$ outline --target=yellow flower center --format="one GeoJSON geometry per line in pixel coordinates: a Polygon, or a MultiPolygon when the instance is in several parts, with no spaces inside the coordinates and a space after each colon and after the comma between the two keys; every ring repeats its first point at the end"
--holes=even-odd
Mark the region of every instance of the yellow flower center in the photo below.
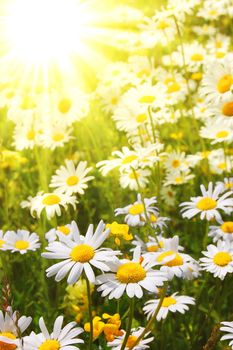
{"type": "Polygon", "coordinates": [[[215,44],[216,49],[217,48],[221,48],[222,46],[222,45],[221,41],[216,41],[215,44]]]}
{"type": "Polygon", "coordinates": [[[114,96],[111,100],[111,104],[116,105],[118,101],[119,100],[115,97],[114,96]]]}
{"type": "Polygon", "coordinates": [[[183,177],[175,177],[175,182],[178,184],[182,184],[183,182],[183,177]]]}
{"type": "Polygon", "coordinates": [[[138,337],[132,335],[131,334],[128,338],[126,345],[126,349],[128,346],[128,348],[132,347],[135,343],[137,341],[138,337]]]}
{"type": "Polygon", "coordinates": [[[156,29],[160,29],[163,30],[169,27],[170,26],[166,21],[162,20],[160,21],[159,21],[156,27],[158,28],[156,29]]]}
{"type": "Polygon", "coordinates": [[[139,114],[138,116],[137,114],[136,120],[138,123],[142,123],[146,121],[147,119],[147,115],[145,114],[139,114]]]}
{"type": "Polygon", "coordinates": [[[77,184],[78,184],[79,180],[80,179],[76,176],[71,176],[67,178],[66,181],[67,185],[69,186],[73,186],[77,184]]]}
{"type": "Polygon", "coordinates": [[[126,157],[122,160],[122,164],[126,164],[130,163],[138,158],[137,157],[136,155],[131,155],[126,157]]]}
{"type": "Polygon", "coordinates": [[[138,215],[143,213],[144,211],[144,205],[140,203],[139,204],[135,204],[130,207],[129,210],[129,214],[134,215],[138,215]]]}
{"type": "Polygon", "coordinates": [[[225,52],[219,51],[218,50],[215,54],[215,57],[218,58],[222,58],[226,55],[225,52]]]}
{"type": "Polygon", "coordinates": [[[228,182],[224,184],[225,188],[228,189],[232,189],[233,187],[233,182],[228,182]]]}
{"type": "Polygon", "coordinates": [[[162,253],[157,257],[157,261],[160,262],[161,262],[167,257],[173,255],[175,255],[175,257],[171,260],[163,264],[170,267],[183,265],[183,259],[179,254],[172,251],[167,251],[162,253]]]}
{"type": "Polygon", "coordinates": [[[43,204],[46,205],[51,206],[49,205],[54,205],[59,204],[61,200],[59,196],[54,194],[50,194],[46,196],[42,201],[43,204]]]}
{"type": "Polygon", "coordinates": [[[172,167],[177,168],[180,164],[181,162],[180,161],[175,159],[174,161],[173,159],[172,166],[172,167]]]}
{"type": "Polygon", "coordinates": [[[157,221],[157,217],[153,214],[150,215],[150,220],[152,223],[156,223],[157,221]]]}
{"type": "Polygon", "coordinates": [[[216,138],[223,138],[228,136],[229,134],[229,132],[225,130],[221,131],[220,130],[217,134],[216,132],[216,138]]]}
{"type": "Polygon", "coordinates": [[[59,350],[60,348],[60,343],[56,340],[46,340],[46,341],[42,343],[38,349],[39,350],[59,350]]]}
{"type": "Polygon", "coordinates": [[[167,89],[167,92],[170,93],[176,92],[180,90],[180,85],[176,82],[175,82],[171,84],[170,83],[167,89]]]}
{"type": "Polygon", "coordinates": [[[0,240],[0,248],[2,248],[5,243],[5,241],[1,239],[0,240]]]}
{"type": "Polygon", "coordinates": [[[217,202],[211,198],[208,197],[200,199],[196,205],[196,207],[200,210],[204,211],[205,210],[210,210],[216,208],[217,204],[217,202]]]}
{"type": "Polygon", "coordinates": [[[19,240],[15,242],[15,248],[20,249],[18,250],[23,250],[28,248],[29,246],[29,242],[24,240],[19,240]]]}
{"type": "MultiPolygon", "coordinates": [[[[10,344],[0,341],[0,350],[13,350],[17,348],[17,346],[13,344],[10,344]]],[[[16,339],[16,337],[13,333],[9,332],[2,332],[1,334],[0,332],[0,336],[3,336],[10,339],[16,339]]]]}
{"type": "Polygon", "coordinates": [[[140,103],[153,103],[155,101],[155,97],[151,95],[144,95],[146,96],[142,96],[139,100],[140,103]]]}
{"type": "Polygon", "coordinates": [[[196,53],[192,55],[191,58],[192,61],[203,61],[204,57],[202,54],[196,53]]]}
{"type": "Polygon", "coordinates": [[[233,80],[231,75],[226,75],[222,77],[221,77],[218,82],[217,85],[217,89],[219,93],[224,93],[230,90],[233,80]]]}
{"type": "Polygon", "coordinates": [[[72,104],[71,100],[67,98],[63,98],[59,103],[58,106],[58,110],[63,114],[65,114],[69,112],[72,106],[72,104]]]}
{"type": "Polygon", "coordinates": [[[222,231],[227,234],[232,234],[233,232],[233,221],[226,221],[228,222],[224,222],[221,226],[222,231]]]}
{"type": "Polygon", "coordinates": [[[225,103],[222,107],[222,111],[223,115],[227,116],[228,117],[232,117],[233,115],[233,101],[225,103]]]}
{"type": "Polygon", "coordinates": [[[164,246],[164,244],[161,240],[159,243],[159,247],[158,245],[152,245],[147,247],[147,251],[150,252],[157,252],[159,248],[163,248],[164,246]]]}
{"type": "Polygon", "coordinates": [[[129,262],[120,266],[117,271],[116,276],[118,280],[122,283],[136,283],[142,280],[146,277],[146,273],[145,269],[141,266],[141,264],[134,262],[129,262]]]}
{"type": "Polygon", "coordinates": [[[209,151],[204,151],[200,153],[202,154],[201,155],[203,159],[209,158],[207,157],[212,153],[209,151]]]}
{"type": "Polygon", "coordinates": [[[29,141],[34,140],[35,139],[35,135],[36,135],[34,131],[32,130],[31,130],[27,132],[26,136],[29,141]]]}
{"type": "Polygon", "coordinates": [[[95,253],[94,248],[86,244],[79,244],[73,248],[70,254],[71,259],[74,261],[82,263],[85,263],[89,261],[94,257],[95,253]]]}
{"type": "Polygon", "coordinates": [[[166,307],[164,308],[171,306],[171,305],[175,305],[177,302],[175,298],[171,297],[165,297],[162,303],[162,307],[166,307]]]}
{"type": "Polygon", "coordinates": [[[232,259],[231,255],[227,252],[219,252],[214,256],[213,261],[214,263],[219,266],[225,266],[229,264],[232,260],[232,259]]]}
{"type": "Polygon", "coordinates": [[[67,235],[71,232],[70,231],[69,227],[65,226],[58,226],[57,229],[65,235],[67,235]]]}
{"type": "Polygon", "coordinates": [[[139,172],[135,171],[128,174],[128,175],[130,179],[135,180],[139,178],[140,174],[139,172]]]}
{"type": "Polygon", "coordinates": [[[220,163],[216,166],[220,169],[223,170],[227,169],[226,168],[226,163],[224,162],[220,163]]]}
{"type": "Polygon", "coordinates": [[[200,72],[195,72],[197,73],[193,73],[191,76],[191,79],[198,81],[202,79],[203,74],[200,72]]]}
{"type": "Polygon", "coordinates": [[[64,134],[58,133],[54,134],[52,137],[53,141],[58,142],[64,139],[64,134]]]}

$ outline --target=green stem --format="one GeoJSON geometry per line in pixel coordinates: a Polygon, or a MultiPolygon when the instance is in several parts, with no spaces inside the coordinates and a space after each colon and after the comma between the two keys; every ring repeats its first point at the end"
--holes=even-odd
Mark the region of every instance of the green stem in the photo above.
{"type": "Polygon", "coordinates": [[[144,330],[140,335],[135,342],[129,349],[130,350],[132,350],[144,337],[152,328],[157,316],[160,309],[162,305],[164,299],[166,295],[168,284],[168,282],[167,281],[164,285],[164,286],[161,293],[159,304],[158,304],[154,314],[149,321],[144,330]]]}
{"type": "Polygon", "coordinates": [[[90,326],[90,330],[89,345],[88,349],[91,350],[92,350],[93,338],[93,328],[92,311],[92,307],[91,292],[90,283],[86,275],[85,276],[87,290],[88,302],[88,310],[90,326]]]}
{"type": "Polygon", "coordinates": [[[209,226],[209,221],[206,222],[206,227],[204,236],[203,241],[203,248],[204,250],[206,246],[208,241],[209,226]]]}
{"type": "Polygon", "coordinates": [[[120,350],[124,350],[126,347],[127,342],[131,332],[132,323],[134,314],[134,297],[130,299],[129,317],[128,320],[127,327],[124,339],[120,350]]]}

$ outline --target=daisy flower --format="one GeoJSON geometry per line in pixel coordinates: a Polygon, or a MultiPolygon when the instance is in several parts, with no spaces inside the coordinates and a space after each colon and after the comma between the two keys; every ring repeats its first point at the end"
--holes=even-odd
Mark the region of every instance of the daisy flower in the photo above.
{"type": "Polygon", "coordinates": [[[62,147],[69,141],[74,138],[70,135],[72,131],[72,129],[59,123],[60,124],[54,125],[49,125],[43,132],[40,137],[41,139],[41,143],[43,147],[48,148],[53,151],[54,150],[58,147],[62,147]]]}
{"type": "Polygon", "coordinates": [[[138,157],[137,153],[133,150],[131,150],[127,147],[123,147],[121,151],[116,151],[112,152],[112,156],[116,157],[118,157],[114,159],[101,161],[96,164],[103,176],[105,176],[112,170],[116,168],[121,168],[121,171],[128,168],[133,167],[137,164],[138,158],[138,157]]]}
{"type": "MultiPolygon", "coordinates": [[[[191,297],[187,296],[180,296],[175,293],[171,294],[173,295],[167,296],[163,299],[162,305],[156,317],[157,321],[161,321],[161,320],[166,318],[169,312],[169,311],[175,313],[175,312],[179,312],[183,314],[185,313],[185,311],[189,310],[189,306],[187,305],[194,305],[195,303],[195,299],[191,297]]],[[[155,300],[150,300],[146,302],[144,307],[143,308],[144,313],[147,315],[147,319],[151,318],[156,310],[158,305],[160,301],[160,299],[153,299],[155,300]]]]}
{"type": "Polygon", "coordinates": [[[215,189],[210,181],[207,191],[203,185],[200,186],[202,194],[202,196],[195,197],[191,197],[191,202],[184,202],[179,205],[184,208],[181,209],[182,216],[189,219],[200,213],[201,221],[205,218],[209,221],[214,218],[217,220],[221,220],[221,215],[219,212],[219,210],[225,211],[223,212],[228,213],[232,210],[233,204],[233,198],[227,198],[233,194],[229,191],[220,196],[221,190],[220,186],[215,186],[215,189]]]}
{"type": "Polygon", "coordinates": [[[195,175],[190,173],[190,171],[189,169],[185,171],[178,171],[168,172],[166,175],[165,181],[164,182],[164,186],[176,185],[177,186],[185,184],[191,180],[195,177],[195,175]]]}
{"type": "Polygon", "coordinates": [[[46,250],[49,252],[42,253],[42,257],[49,259],[58,259],[62,261],[53,265],[46,270],[48,278],[55,275],[55,279],[58,283],[69,273],[67,280],[68,284],[74,284],[80,277],[83,271],[90,282],[95,283],[95,276],[93,268],[97,268],[103,271],[109,271],[110,269],[108,263],[113,261],[115,256],[120,252],[116,251],[112,251],[111,249],[103,248],[98,249],[108,236],[110,231],[109,229],[105,230],[105,224],[101,220],[94,233],[93,230],[93,226],[91,223],[89,226],[85,237],[80,235],[80,233],[76,223],[72,221],[71,226],[72,234],[71,238],[59,233],[59,242],[56,241],[49,244],[46,250]]]}
{"type": "Polygon", "coordinates": [[[224,178],[223,181],[219,181],[217,182],[217,186],[221,187],[221,192],[224,192],[229,190],[233,191],[233,177],[229,177],[231,178],[224,178]]]}
{"type": "Polygon", "coordinates": [[[146,219],[145,212],[146,210],[147,217],[151,219],[152,222],[158,215],[158,208],[153,204],[157,203],[157,201],[156,197],[146,198],[144,200],[144,204],[139,193],[137,196],[137,201],[123,208],[117,208],[115,211],[115,216],[122,215],[126,215],[124,221],[130,226],[144,226],[146,222],[146,219]],[[145,203],[145,208],[144,206],[145,203]]]}
{"type": "Polygon", "coordinates": [[[65,225],[57,226],[57,228],[53,228],[48,231],[45,235],[46,240],[47,239],[49,243],[54,241],[58,239],[59,239],[59,234],[63,234],[69,237],[70,238],[72,237],[72,233],[71,226],[72,225],[69,224],[65,225]]]}
{"type": "Polygon", "coordinates": [[[212,103],[209,108],[208,106],[206,113],[210,115],[208,116],[213,116],[216,121],[223,124],[224,126],[233,127],[233,96],[231,92],[230,94],[225,97],[217,104],[212,105],[212,103]]]}
{"type": "Polygon", "coordinates": [[[87,166],[87,161],[82,161],[78,163],[77,168],[72,160],[65,160],[65,166],[61,166],[56,172],[56,175],[53,175],[51,180],[50,187],[55,188],[57,193],[64,193],[68,195],[71,195],[75,193],[84,194],[84,190],[88,187],[86,183],[94,178],[93,176],[85,176],[90,172],[92,168],[87,166]]]}
{"type": "Polygon", "coordinates": [[[233,65],[231,60],[225,57],[224,60],[220,62],[216,60],[208,64],[205,70],[205,73],[202,82],[201,94],[205,96],[207,102],[212,102],[215,104],[220,102],[224,98],[222,97],[228,96],[231,92],[231,88],[233,84],[233,65]]]}
{"type": "Polygon", "coordinates": [[[42,210],[45,209],[46,214],[48,218],[49,219],[50,219],[56,215],[60,216],[61,214],[61,207],[65,208],[66,211],[68,204],[72,205],[75,210],[76,206],[76,202],[77,204],[78,202],[74,196],[72,196],[55,192],[47,193],[39,192],[36,197],[33,198],[30,203],[30,212],[33,217],[35,212],[38,217],[40,217],[42,210]]]}
{"type": "Polygon", "coordinates": [[[221,322],[222,328],[221,326],[220,331],[222,331],[227,333],[229,334],[227,334],[223,336],[222,336],[220,340],[230,340],[229,345],[231,348],[232,350],[233,348],[233,322],[221,322]]]}
{"type": "Polygon", "coordinates": [[[39,242],[39,236],[35,233],[31,233],[25,230],[17,230],[17,232],[11,231],[7,231],[5,235],[5,241],[6,239],[5,248],[7,250],[11,250],[12,253],[17,252],[21,253],[19,254],[24,254],[28,251],[34,251],[39,248],[41,244],[39,242]]]}
{"type": "Polygon", "coordinates": [[[33,319],[31,317],[21,316],[20,318],[17,311],[13,312],[11,307],[8,307],[5,312],[5,315],[1,310],[0,313],[0,348],[4,350],[13,350],[17,348],[19,346],[21,346],[21,340],[17,338],[21,335],[17,334],[20,332],[22,334],[27,328],[33,319]]]}
{"type": "Polygon", "coordinates": [[[131,299],[135,296],[138,298],[142,298],[143,294],[143,289],[152,292],[158,291],[157,287],[162,286],[164,282],[167,278],[166,274],[160,271],[151,269],[158,263],[151,260],[149,256],[141,256],[141,247],[136,247],[133,252],[133,259],[129,260],[127,259],[117,260],[112,264],[111,269],[111,273],[107,273],[96,277],[96,284],[100,285],[96,291],[102,292],[102,297],[108,296],[109,299],[119,299],[125,292],[131,299]]]}
{"type": "Polygon", "coordinates": [[[151,258],[159,264],[161,265],[160,270],[167,274],[170,280],[175,276],[186,279],[191,279],[196,272],[196,268],[194,271],[193,265],[195,264],[195,260],[187,254],[181,253],[180,250],[184,248],[179,245],[179,236],[175,236],[172,238],[164,240],[164,246],[160,252],[151,252],[151,258]]]}
{"type": "Polygon", "coordinates": [[[178,152],[174,151],[170,153],[167,153],[166,155],[166,159],[164,163],[164,165],[167,171],[174,173],[172,172],[186,171],[188,168],[188,163],[184,152],[178,152]]]}
{"type": "Polygon", "coordinates": [[[33,149],[34,146],[40,144],[40,139],[38,131],[30,125],[26,124],[27,125],[16,125],[13,136],[14,140],[13,144],[16,149],[20,151],[24,149],[33,149]]]}
{"type": "MultiPolygon", "coordinates": [[[[149,236],[148,237],[148,241],[146,242],[144,242],[141,238],[136,235],[135,234],[135,238],[132,242],[132,243],[135,247],[140,246],[143,253],[154,252],[160,251],[164,246],[164,242],[165,240],[161,235],[157,235],[157,240],[155,237],[149,236]],[[158,243],[159,241],[159,245],[158,243]]],[[[131,249],[134,250],[134,249],[135,248],[131,249]]]]}
{"type": "Polygon", "coordinates": [[[39,320],[39,325],[41,332],[40,334],[35,334],[33,331],[29,336],[25,337],[24,350],[47,350],[49,349],[54,350],[74,350],[79,349],[75,344],[81,344],[85,342],[77,336],[83,332],[83,329],[79,327],[76,327],[76,322],[69,322],[66,326],[62,328],[63,320],[63,316],[59,316],[55,320],[52,333],[49,332],[46,326],[42,317],[39,320]]]}
{"type": "Polygon", "coordinates": [[[218,241],[216,246],[211,244],[207,246],[207,251],[202,252],[205,257],[200,259],[200,264],[203,270],[210,272],[216,277],[220,278],[222,280],[224,279],[227,273],[233,273],[233,245],[228,242],[227,243],[223,241],[218,241]]]}
{"type": "MultiPolygon", "coordinates": [[[[130,330],[132,331],[127,341],[126,345],[125,350],[129,350],[134,344],[137,340],[144,330],[146,328],[140,327],[139,328],[130,330]]],[[[125,336],[126,331],[122,331],[123,334],[119,336],[116,336],[114,340],[106,344],[113,350],[120,350],[125,336]]],[[[154,337],[146,338],[151,333],[149,332],[145,334],[145,338],[139,341],[139,342],[134,348],[134,350],[141,350],[148,349],[149,345],[148,344],[154,340],[154,337]]]]}
{"type": "Polygon", "coordinates": [[[139,169],[135,169],[135,171],[132,171],[132,169],[124,170],[120,175],[120,184],[122,188],[127,188],[128,186],[130,190],[138,190],[140,185],[141,188],[145,188],[149,181],[148,177],[151,175],[151,171],[148,169],[143,169],[137,168],[139,169]]]}
{"type": "Polygon", "coordinates": [[[221,219],[220,225],[216,226],[210,226],[210,231],[208,235],[208,236],[212,237],[214,242],[215,242],[221,239],[224,240],[226,240],[233,241],[233,221],[222,221],[221,219]]]}
{"type": "Polygon", "coordinates": [[[215,144],[220,142],[224,142],[229,143],[233,141],[233,127],[231,127],[225,126],[220,123],[214,123],[210,121],[205,126],[201,127],[200,134],[201,137],[212,140],[210,144],[215,144]]]}

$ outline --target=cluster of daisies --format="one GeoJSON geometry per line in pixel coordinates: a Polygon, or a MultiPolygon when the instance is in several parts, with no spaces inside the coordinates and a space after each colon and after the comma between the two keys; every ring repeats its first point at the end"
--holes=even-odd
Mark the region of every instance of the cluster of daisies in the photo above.
{"type": "Polygon", "coordinates": [[[88,186],[87,183],[95,177],[88,175],[88,174],[92,169],[91,167],[87,167],[87,161],[80,161],[76,166],[73,160],[66,160],[64,165],[57,169],[55,175],[52,176],[51,181],[49,187],[54,190],[48,193],[40,192],[34,197],[29,196],[27,200],[22,202],[21,205],[22,208],[29,208],[32,216],[37,215],[39,218],[44,209],[49,220],[56,215],[61,216],[61,208],[67,209],[70,204],[75,210],[78,201],[76,197],[78,195],[83,195],[85,190],[88,186]]]}
{"type": "Polygon", "coordinates": [[[209,1],[168,1],[167,7],[160,9],[151,17],[144,17],[139,27],[141,48],[153,49],[159,47],[167,47],[169,51],[161,54],[159,65],[155,62],[157,58],[135,54],[136,50],[133,45],[128,61],[110,63],[99,76],[99,84],[97,88],[97,93],[105,111],[112,117],[118,130],[125,133],[130,147],[126,146],[112,153],[110,159],[102,161],[97,164],[104,177],[116,167],[119,171],[119,180],[121,187],[133,190],[145,187],[159,176],[152,170],[156,167],[164,170],[165,176],[162,180],[163,188],[162,193],[168,200],[175,195],[178,186],[189,183],[194,179],[196,173],[206,168],[210,174],[219,175],[230,174],[232,170],[233,159],[232,152],[228,151],[233,141],[233,95],[232,90],[233,78],[233,68],[230,36],[221,33],[221,27],[231,13],[233,5],[231,0],[222,1],[220,6],[218,1],[209,1]],[[191,15],[205,22],[202,26],[191,25],[191,35],[194,39],[187,42],[182,40],[186,37],[186,22],[192,19],[191,15]],[[191,139],[189,132],[196,136],[195,147],[187,137],[191,139]],[[165,127],[170,131],[170,135],[164,139],[163,131],[165,127]],[[185,130],[188,125],[192,125],[189,131],[185,130]],[[215,21],[215,26],[211,25],[211,21],[215,21]],[[179,43],[174,46],[172,42],[179,43]]]}

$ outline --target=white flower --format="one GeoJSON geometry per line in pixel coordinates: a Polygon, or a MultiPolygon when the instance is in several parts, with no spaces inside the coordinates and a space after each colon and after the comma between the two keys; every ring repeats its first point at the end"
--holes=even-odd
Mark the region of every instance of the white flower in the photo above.
{"type": "MultiPolygon", "coordinates": [[[[175,293],[171,294],[173,295],[167,296],[163,299],[162,305],[156,317],[157,321],[161,321],[159,320],[164,319],[167,317],[169,311],[175,313],[175,312],[179,312],[183,314],[189,309],[188,305],[194,305],[195,303],[194,298],[187,296],[180,296],[175,293]]],[[[144,308],[143,306],[143,310],[147,315],[147,319],[148,319],[153,316],[154,312],[155,312],[160,301],[160,299],[153,299],[155,300],[150,300],[146,302],[144,308]]]]}
{"type": "Polygon", "coordinates": [[[21,316],[20,318],[18,312],[13,312],[11,307],[8,307],[5,312],[5,316],[1,310],[0,313],[0,348],[4,350],[10,350],[14,349],[18,346],[21,346],[21,340],[17,338],[20,336],[19,331],[20,331],[21,335],[26,329],[32,321],[32,317],[21,316]],[[12,345],[8,347],[7,344],[12,344],[12,345]]]}
{"type": "Polygon", "coordinates": [[[220,278],[222,280],[224,279],[227,273],[233,273],[233,245],[226,242],[218,241],[217,246],[213,245],[212,244],[207,246],[207,251],[202,252],[205,257],[200,259],[200,265],[202,266],[203,270],[210,272],[216,277],[220,278]]]}
{"type": "Polygon", "coordinates": [[[65,166],[61,166],[56,172],[56,175],[53,175],[51,180],[50,187],[55,188],[57,193],[64,193],[68,195],[71,195],[75,193],[84,194],[84,190],[88,187],[86,183],[94,178],[93,176],[86,176],[92,168],[91,167],[87,168],[87,161],[80,161],[76,168],[72,160],[65,160],[65,166]]]}
{"type": "Polygon", "coordinates": [[[5,246],[4,246],[6,250],[11,250],[12,253],[17,252],[21,253],[19,254],[24,254],[28,251],[34,251],[39,248],[41,244],[39,242],[39,236],[35,233],[31,233],[25,230],[17,230],[17,232],[11,231],[7,231],[5,235],[5,242],[6,240],[5,246]]]}
{"type": "Polygon", "coordinates": [[[74,196],[70,196],[66,194],[56,193],[58,192],[45,193],[41,192],[36,195],[37,196],[30,200],[30,211],[32,216],[34,216],[34,212],[36,212],[37,216],[40,217],[42,210],[45,209],[46,214],[48,218],[49,219],[50,219],[56,215],[60,216],[61,214],[61,207],[64,207],[66,210],[68,204],[71,204],[75,210],[77,201],[75,197],[74,196]]]}
{"type": "Polygon", "coordinates": [[[63,317],[64,316],[60,316],[56,318],[54,323],[53,332],[50,334],[46,326],[42,317],[39,319],[39,323],[40,329],[42,333],[38,334],[32,332],[29,336],[25,337],[24,346],[24,350],[49,350],[47,349],[56,350],[73,350],[80,349],[76,346],[73,344],[81,344],[85,342],[76,336],[83,332],[83,329],[79,327],[76,327],[76,322],[70,322],[62,329],[63,317]]]}
{"type": "Polygon", "coordinates": [[[104,232],[105,225],[101,220],[93,234],[93,226],[91,223],[89,226],[85,237],[80,235],[79,229],[74,221],[72,221],[71,226],[72,234],[71,238],[57,232],[60,240],[58,243],[57,241],[50,243],[46,249],[49,252],[42,253],[42,257],[49,259],[58,259],[62,261],[53,265],[46,270],[48,278],[55,275],[55,279],[58,283],[69,273],[67,281],[70,284],[74,284],[80,277],[83,271],[92,284],[95,282],[95,275],[92,267],[97,268],[103,271],[109,271],[110,269],[108,263],[113,261],[115,256],[120,252],[105,248],[98,249],[108,236],[110,231],[109,228],[104,232]]]}
{"type": "Polygon", "coordinates": [[[157,287],[162,286],[164,282],[167,278],[166,274],[160,271],[151,269],[158,263],[151,260],[149,256],[141,256],[141,247],[136,247],[133,253],[133,259],[131,260],[125,259],[117,260],[112,264],[111,269],[112,272],[97,276],[96,280],[96,284],[101,286],[96,290],[102,292],[102,297],[108,296],[109,299],[119,299],[125,292],[131,299],[135,296],[138,298],[142,298],[143,294],[143,289],[146,289],[147,291],[154,292],[158,291],[157,287]]]}
{"type": "Polygon", "coordinates": [[[58,147],[63,147],[65,143],[66,143],[75,137],[70,136],[72,129],[59,123],[58,125],[49,125],[44,131],[41,135],[41,143],[43,147],[48,148],[52,150],[56,149],[58,147]]]}
{"type": "Polygon", "coordinates": [[[189,279],[194,278],[197,272],[195,267],[195,261],[192,257],[187,254],[180,253],[180,250],[184,248],[179,246],[179,239],[177,235],[172,238],[164,240],[164,245],[160,252],[153,252],[149,253],[157,263],[161,264],[161,270],[168,275],[170,280],[175,276],[182,278],[189,279]]]}
{"type": "Polygon", "coordinates": [[[145,188],[149,181],[148,177],[151,175],[151,171],[148,169],[142,169],[138,168],[133,171],[132,169],[125,169],[120,175],[120,184],[122,188],[127,188],[128,186],[130,190],[139,190],[139,185],[141,188],[145,188]]]}
{"type": "Polygon", "coordinates": [[[224,325],[219,329],[222,331],[227,333],[229,334],[225,334],[227,335],[222,336],[220,340],[230,340],[229,345],[231,348],[232,350],[233,348],[233,322],[221,322],[221,325],[224,325]]]}
{"type": "Polygon", "coordinates": [[[145,198],[143,204],[143,202],[139,193],[137,196],[137,201],[123,208],[117,208],[115,211],[115,216],[121,215],[125,215],[126,214],[124,221],[130,226],[144,226],[146,222],[145,210],[147,214],[147,217],[151,220],[152,224],[154,220],[157,217],[158,213],[158,208],[153,205],[157,202],[156,197],[146,198],[145,198]],[[145,202],[145,208],[144,205],[145,202]]]}
{"type": "MultiPolygon", "coordinates": [[[[131,334],[128,339],[126,345],[125,350],[127,350],[132,346],[133,346],[136,341],[144,330],[146,328],[140,327],[139,328],[131,330],[131,334]]],[[[113,350],[120,350],[125,336],[125,331],[122,332],[124,333],[120,336],[116,336],[114,340],[106,344],[113,350]]],[[[149,349],[149,345],[146,345],[153,341],[154,337],[150,337],[150,338],[140,340],[138,344],[134,347],[134,350],[140,350],[149,349]]],[[[145,338],[151,333],[149,332],[147,333],[146,333],[144,338],[145,338]]]]}
{"type": "Polygon", "coordinates": [[[72,238],[72,233],[71,226],[72,225],[69,224],[65,225],[57,226],[57,228],[53,228],[48,231],[45,235],[45,237],[48,241],[49,243],[54,241],[58,239],[59,239],[59,234],[63,234],[69,237],[70,238],[72,238]]]}
{"type": "Polygon", "coordinates": [[[179,205],[183,207],[181,211],[183,217],[189,219],[200,213],[201,221],[205,218],[209,221],[214,218],[221,221],[221,215],[218,210],[222,210],[226,213],[231,212],[233,205],[233,198],[227,198],[232,195],[232,192],[227,192],[221,196],[219,196],[221,192],[221,187],[217,186],[213,189],[213,185],[210,181],[207,191],[203,185],[200,186],[202,194],[202,196],[195,197],[191,197],[191,202],[184,202],[179,205]]]}
{"type": "Polygon", "coordinates": [[[212,237],[214,242],[215,242],[221,239],[224,240],[229,241],[233,241],[233,221],[225,221],[221,220],[218,226],[214,225],[215,226],[210,226],[210,230],[208,236],[212,237]]]}
{"type": "Polygon", "coordinates": [[[103,176],[105,176],[112,170],[120,167],[121,171],[125,169],[128,169],[133,166],[133,168],[138,161],[138,156],[136,152],[134,150],[130,150],[128,147],[124,147],[123,146],[122,151],[116,151],[112,152],[112,156],[117,157],[117,158],[109,160],[106,160],[98,162],[96,166],[98,167],[103,176]]]}
{"type": "Polygon", "coordinates": [[[221,193],[229,190],[232,191],[233,191],[233,177],[228,177],[230,178],[224,178],[224,180],[223,181],[219,181],[218,180],[217,185],[221,187],[221,193]]]}

